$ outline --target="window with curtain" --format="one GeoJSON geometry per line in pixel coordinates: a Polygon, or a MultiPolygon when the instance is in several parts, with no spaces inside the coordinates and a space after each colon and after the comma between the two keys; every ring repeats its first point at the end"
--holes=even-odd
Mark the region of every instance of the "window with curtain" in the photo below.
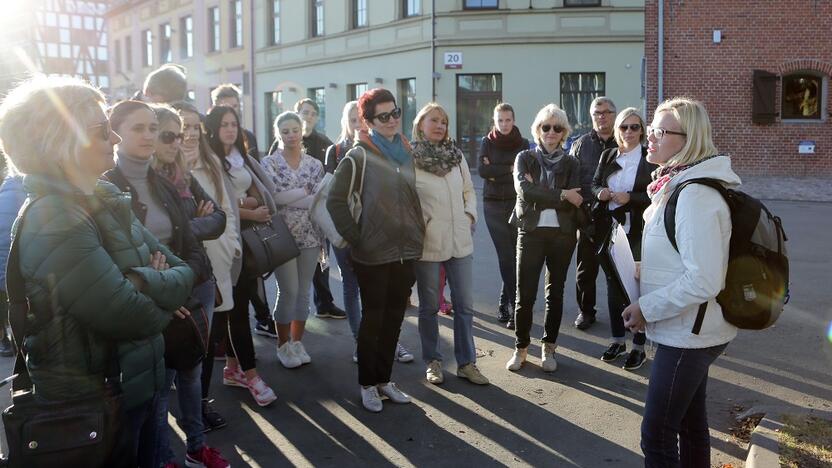
{"type": "Polygon", "coordinates": [[[230,27],[230,48],[239,48],[243,47],[243,19],[242,0],[231,0],[230,3],[231,18],[230,27]]]}
{"type": "Polygon", "coordinates": [[[567,114],[568,120],[573,129],[573,135],[577,136],[587,132],[592,129],[592,122],[589,107],[593,99],[605,95],[605,73],[560,73],[560,96],[561,106],[567,114]]]}
{"type": "Polygon", "coordinates": [[[352,29],[361,28],[368,26],[368,13],[367,4],[368,0],[352,0],[352,29]]]}
{"type": "Polygon", "coordinates": [[[324,35],[324,0],[310,0],[311,15],[311,37],[318,37],[324,35]]]}
{"type": "Polygon", "coordinates": [[[272,0],[270,4],[271,6],[270,40],[270,43],[273,45],[280,43],[280,0],[272,0]]]}
{"type": "Polygon", "coordinates": [[[417,16],[421,15],[421,0],[403,0],[402,10],[404,18],[410,17],[417,16]]]}
{"type": "Polygon", "coordinates": [[[183,59],[193,58],[194,52],[193,29],[193,17],[189,15],[180,19],[180,36],[181,40],[180,49],[180,54],[183,59]]]}
{"type": "Polygon", "coordinates": [[[211,52],[219,51],[221,47],[220,42],[221,34],[220,11],[219,7],[213,7],[208,9],[208,32],[209,36],[208,45],[208,50],[211,52]]]}

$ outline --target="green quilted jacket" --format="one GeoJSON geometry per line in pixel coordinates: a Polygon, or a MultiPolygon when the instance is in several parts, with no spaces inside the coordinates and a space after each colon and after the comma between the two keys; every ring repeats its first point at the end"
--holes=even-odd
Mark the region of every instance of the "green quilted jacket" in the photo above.
{"type": "Polygon", "coordinates": [[[130,409],[150,399],[163,385],[165,368],[163,359],[164,343],[161,333],[171,319],[172,311],[184,304],[191,290],[194,276],[190,268],[153,237],[133,215],[129,197],[108,182],[99,182],[93,195],[85,195],[65,180],[38,175],[26,175],[23,186],[32,201],[21,225],[14,228],[20,240],[20,268],[30,306],[24,347],[27,365],[36,394],[50,401],[90,396],[102,391],[103,376],[109,357],[116,357],[120,368],[126,408],[130,409]],[[159,250],[166,256],[170,269],[158,272],[148,266],[151,253],[159,250]],[[145,282],[141,293],[124,275],[129,272],[137,273],[145,282]]]}

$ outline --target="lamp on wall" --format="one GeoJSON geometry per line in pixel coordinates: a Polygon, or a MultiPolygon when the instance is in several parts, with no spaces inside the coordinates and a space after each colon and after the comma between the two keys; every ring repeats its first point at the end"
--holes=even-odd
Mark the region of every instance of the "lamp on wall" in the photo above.
{"type": "Polygon", "coordinates": [[[332,82],[328,84],[328,87],[332,89],[336,89],[338,87],[337,83],[332,82]]]}
{"type": "Polygon", "coordinates": [[[383,79],[379,77],[377,77],[373,79],[376,84],[381,84],[383,83],[383,79]]]}

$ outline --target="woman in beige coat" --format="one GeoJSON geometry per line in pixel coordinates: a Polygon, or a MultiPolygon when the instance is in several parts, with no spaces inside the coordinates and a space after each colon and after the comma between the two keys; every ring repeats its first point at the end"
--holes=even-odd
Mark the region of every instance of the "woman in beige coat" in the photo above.
{"type": "Polygon", "coordinates": [[[423,359],[427,365],[426,378],[431,384],[443,383],[442,356],[439,351],[439,338],[437,314],[439,307],[440,268],[444,267],[451,292],[451,298],[454,305],[454,352],[457,363],[457,375],[481,386],[490,382],[476,368],[476,357],[472,330],[473,320],[473,287],[472,283],[473,247],[472,230],[477,218],[476,198],[468,167],[464,157],[448,136],[448,114],[439,104],[429,102],[414,119],[413,148],[412,154],[416,170],[416,186],[426,227],[422,257],[415,266],[419,298],[419,328],[423,359]]]}

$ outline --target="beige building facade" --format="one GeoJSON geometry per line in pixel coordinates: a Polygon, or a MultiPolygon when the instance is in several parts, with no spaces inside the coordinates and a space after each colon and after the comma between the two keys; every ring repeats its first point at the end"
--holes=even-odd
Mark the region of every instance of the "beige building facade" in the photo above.
{"type": "Polygon", "coordinates": [[[234,83],[243,90],[243,120],[248,127],[253,120],[251,97],[252,30],[251,26],[252,0],[114,0],[107,14],[110,56],[109,67],[111,89],[110,94],[115,99],[127,98],[141,88],[146,75],[164,63],[177,63],[187,68],[189,96],[198,108],[205,111],[210,107],[210,91],[220,83],[234,83]]]}
{"type": "Polygon", "coordinates": [[[253,0],[255,23],[255,113],[257,137],[271,136],[269,125],[275,116],[305,96],[316,99],[323,109],[319,128],[334,140],[340,130],[340,115],[344,104],[368,88],[385,87],[393,91],[405,114],[403,129],[409,136],[416,111],[432,99],[445,106],[450,116],[450,134],[459,141],[470,159],[475,153],[480,137],[489,131],[492,106],[501,101],[511,103],[516,111],[517,125],[526,137],[537,110],[551,101],[564,107],[577,133],[590,129],[589,101],[600,94],[613,98],[619,108],[643,106],[642,69],[644,50],[644,1],[624,0],[253,0]]]}

